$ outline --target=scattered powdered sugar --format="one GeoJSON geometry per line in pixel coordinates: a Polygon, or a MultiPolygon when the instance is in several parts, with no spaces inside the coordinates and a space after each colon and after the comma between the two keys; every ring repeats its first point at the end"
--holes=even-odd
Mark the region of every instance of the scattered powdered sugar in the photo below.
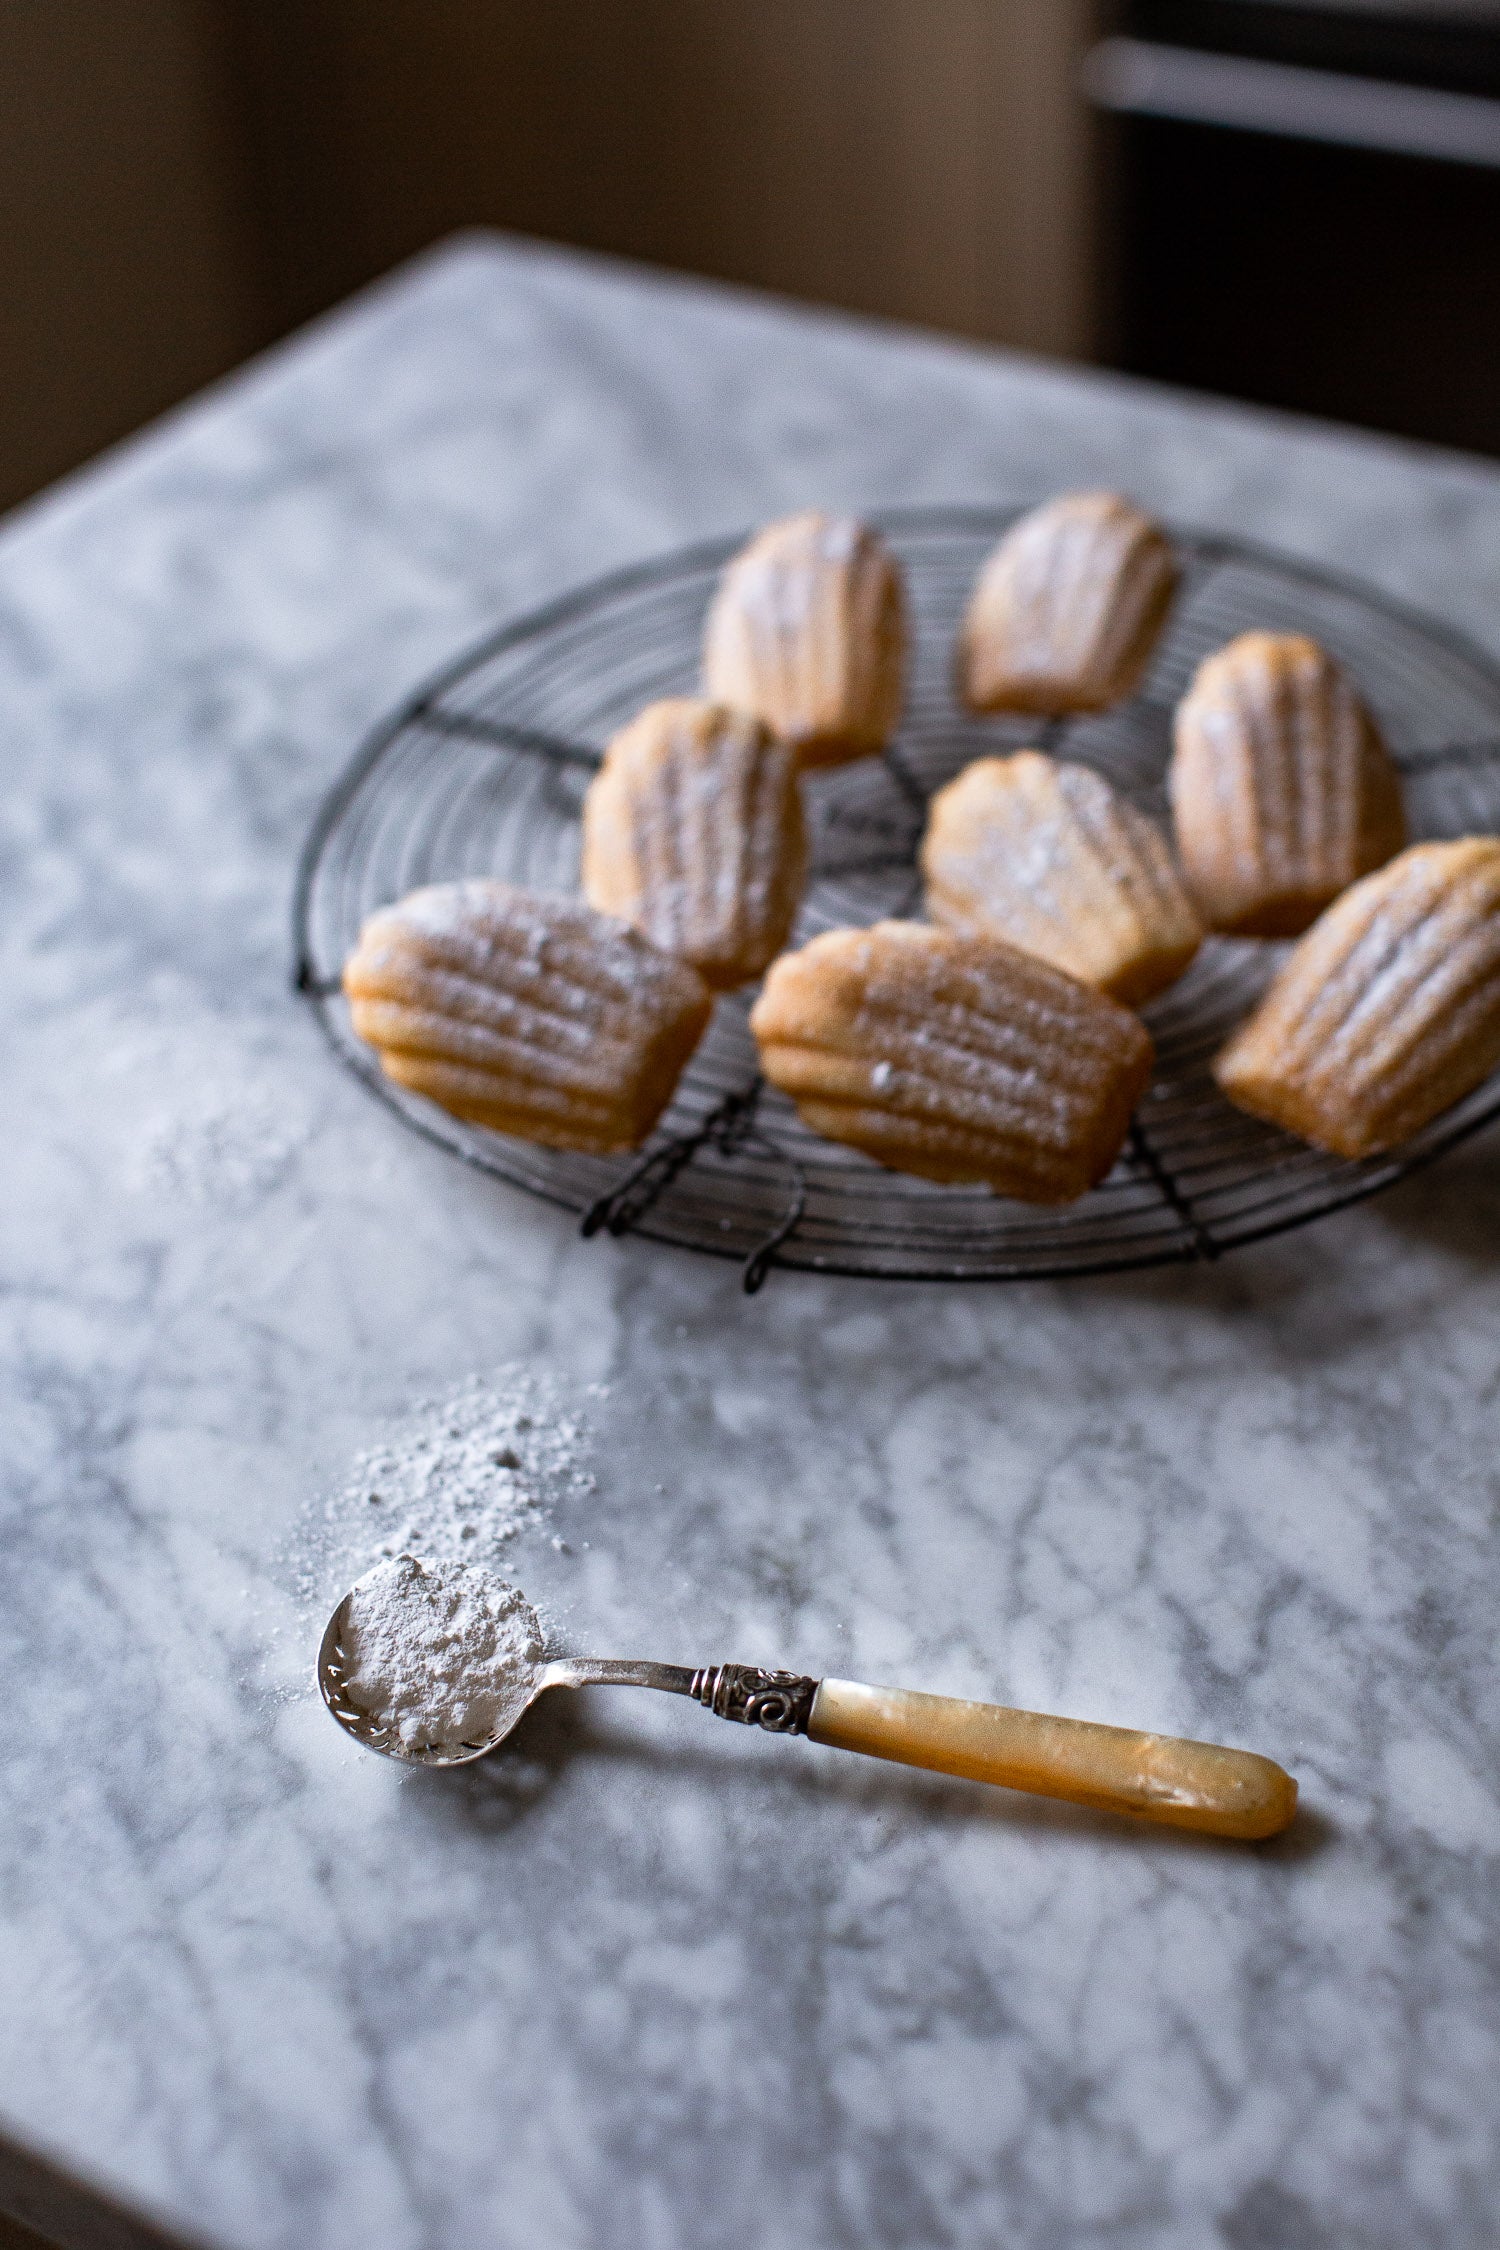
{"type": "Polygon", "coordinates": [[[150,1116],[132,1157],[132,1183],[139,1192],[202,1203],[249,1201],[276,1184],[298,1150],[303,1135],[269,1101],[234,1090],[209,1088],[181,1107],[150,1116]]]}
{"type": "Polygon", "coordinates": [[[830,562],[837,563],[847,562],[857,554],[869,535],[858,518],[833,516],[822,518],[817,525],[813,539],[814,551],[830,562]]]}
{"type": "Polygon", "coordinates": [[[266,1089],[270,1071],[257,1068],[257,1057],[236,1046],[234,1027],[184,1014],[167,1029],[151,1017],[124,1025],[98,1055],[101,1107],[130,1190],[157,1200],[244,1207],[278,1184],[308,1138],[308,1119],[281,1094],[274,1098],[266,1089]]]}
{"type": "Polygon", "coordinates": [[[601,1009],[680,1006],[683,964],[665,956],[628,923],[597,911],[581,897],[530,890],[487,878],[473,878],[419,888],[369,918],[362,929],[358,957],[371,972],[402,960],[401,936],[415,932],[438,949],[425,970],[436,982],[439,1001],[444,972],[465,976],[520,1005],[542,1008],[550,1027],[538,1050],[544,1054],[559,1024],[566,1032],[582,1021],[597,1036],[601,1009]]]}
{"type": "Polygon", "coordinates": [[[371,1571],[350,1591],[342,1632],[346,1692],[350,1700],[410,1749],[473,1744],[505,1734],[524,1708],[543,1652],[535,1617],[519,1592],[491,1571],[450,1561],[423,1561],[405,1553],[371,1571]]]}
{"type": "MultiPolygon", "coordinates": [[[[356,1458],[342,1484],[303,1514],[287,1556],[300,1602],[309,1616],[379,1559],[411,1554],[426,1562],[495,1565],[517,1533],[542,1521],[559,1503],[592,1491],[592,1434],[577,1393],[570,1397],[548,1376],[521,1368],[504,1367],[417,1404],[356,1458]]],[[[582,1402],[608,1395],[596,1384],[582,1393],[582,1402]]]]}
{"type": "Polygon", "coordinates": [[[581,1417],[564,1409],[553,1387],[543,1377],[508,1369],[490,1383],[476,1377],[437,1398],[419,1405],[382,1441],[357,1457],[349,1480],[331,1505],[331,1513],[363,1510],[366,1530],[377,1528],[376,1552],[389,1557],[406,1550],[434,1560],[484,1560],[564,1493],[591,1490],[593,1479],[585,1466],[590,1438],[581,1417]]]}

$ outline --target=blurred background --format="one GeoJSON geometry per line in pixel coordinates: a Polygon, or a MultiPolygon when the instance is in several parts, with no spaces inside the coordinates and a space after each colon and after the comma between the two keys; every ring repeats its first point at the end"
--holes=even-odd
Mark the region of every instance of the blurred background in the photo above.
{"type": "Polygon", "coordinates": [[[414,251],[461,225],[491,224],[843,306],[1500,455],[1500,0],[662,0],[0,0],[0,288],[0,506],[14,502],[414,251]]]}

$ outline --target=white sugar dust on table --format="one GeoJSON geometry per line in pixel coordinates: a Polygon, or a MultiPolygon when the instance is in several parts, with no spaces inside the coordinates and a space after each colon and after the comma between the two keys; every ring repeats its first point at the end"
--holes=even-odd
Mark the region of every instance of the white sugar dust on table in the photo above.
{"type": "Polygon", "coordinates": [[[415,1405],[354,1459],[343,1483],[304,1518],[289,1556],[300,1600],[314,1608],[329,1590],[383,1560],[409,1552],[427,1561],[495,1565],[520,1531],[539,1524],[562,1502],[592,1492],[593,1431],[585,1408],[608,1394],[604,1385],[568,1393],[551,1378],[512,1365],[466,1382],[415,1405]]]}

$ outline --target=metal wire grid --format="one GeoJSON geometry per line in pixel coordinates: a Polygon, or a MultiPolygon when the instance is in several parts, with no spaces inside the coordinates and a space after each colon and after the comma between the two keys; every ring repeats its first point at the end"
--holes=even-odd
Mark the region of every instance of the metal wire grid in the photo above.
{"type": "MultiPolygon", "coordinates": [[[[1157,1072],[1120,1161],[1100,1186],[1071,1207],[1041,1208],[893,1173],[806,1130],[785,1098],[759,1083],[746,993],[724,999],[645,1155],[632,1161],[550,1151],[467,1125],[389,1083],[349,1025],[337,978],[365,915],[423,883],[485,873],[549,891],[576,888],[581,798],[609,736],[650,699],[696,689],[702,620],[719,568],[741,541],[729,538],[598,580],[497,633],[421,690],[368,740],[322,807],[304,848],[294,900],[296,975],[339,1058],[412,1127],[476,1166],[585,1215],[585,1222],[742,1260],[751,1289],[773,1264],[854,1275],[959,1280],[1062,1277],[1213,1257],[1364,1198],[1438,1155],[1500,1111],[1500,1081],[1490,1081],[1395,1154],[1356,1163],[1328,1156],[1231,1108],[1208,1075],[1211,1055],[1261,992],[1284,947],[1212,938],[1182,981],[1145,1013],[1157,1045],[1157,1072]]],[[[1421,838],[1500,830],[1500,673],[1476,648],[1362,587],[1239,542],[1177,534],[1184,582],[1140,696],[1103,716],[1050,723],[975,719],[954,700],[949,669],[955,632],[980,562],[1018,510],[893,512],[877,520],[905,568],[914,621],[914,667],[906,719],[889,753],[808,777],[813,868],[794,943],[825,929],[918,910],[915,854],[929,796],[974,756],[1031,742],[1093,765],[1142,807],[1162,817],[1172,710],[1202,657],[1251,626],[1310,632],[1350,668],[1403,768],[1411,831],[1421,838]]]]}

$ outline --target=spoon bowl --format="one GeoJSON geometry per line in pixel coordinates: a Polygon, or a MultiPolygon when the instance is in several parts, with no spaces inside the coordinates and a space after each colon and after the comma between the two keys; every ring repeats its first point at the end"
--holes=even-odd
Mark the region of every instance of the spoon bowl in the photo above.
{"type": "MultiPolygon", "coordinates": [[[[396,1728],[371,1715],[352,1699],[348,1689],[349,1657],[347,1638],[351,1606],[358,1592],[387,1564],[381,1564],[357,1581],[334,1608],[320,1640],[316,1671],[321,1698],[333,1717],[360,1745],[401,1762],[437,1767],[463,1766],[487,1755],[505,1741],[542,1693],[551,1688],[596,1685],[644,1686],[681,1694],[697,1694],[696,1681],[713,1676],[682,1667],[642,1662],[566,1657],[515,1662],[512,1668],[517,1692],[501,1723],[480,1737],[459,1742],[409,1744],[396,1728]]],[[[514,1611],[524,1620],[531,1643],[540,1650],[544,1637],[535,1611],[516,1587],[498,1580],[499,1587],[514,1598],[514,1611]]]]}
{"type": "MultiPolygon", "coordinates": [[[[373,1571],[354,1585],[335,1607],[324,1630],[317,1658],[317,1681],[324,1704],[341,1726],[365,1747],[406,1763],[440,1767],[463,1765],[485,1756],[506,1739],[544,1688],[553,1682],[545,1676],[553,1668],[543,1663],[517,1664],[518,1696],[522,1674],[529,1674],[524,1697],[506,1714],[504,1723],[481,1738],[463,1742],[415,1745],[404,1742],[396,1728],[372,1716],[351,1699],[347,1686],[349,1659],[346,1636],[352,1602],[373,1571]]],[[[532,1640],[539,1648],[543,1642],[539,1622],[531,1606],[520,1599],[520,1608],[532,1640]]]]}

